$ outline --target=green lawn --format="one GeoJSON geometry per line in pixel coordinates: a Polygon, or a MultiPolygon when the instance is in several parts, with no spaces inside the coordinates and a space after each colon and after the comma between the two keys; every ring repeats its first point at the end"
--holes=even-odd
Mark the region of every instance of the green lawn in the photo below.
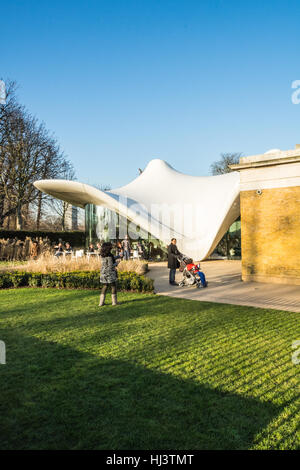
{"type": "Polygon", "coordinates": [[[297,441],[297,427],[299,423],[299,366],[291,362],[292,341],[300,339],[300,316],[295,313],[193,301],[152,295],[127,293],[119,294],[122,306],[98,308],[98,293],[94,291],[45,289],[27,289],[0,291],[0,339],[6,342],[7,364],[0,366],[0,449],[167,449],[171,450],[200,449],[299,449],[299,433],[297,441]]]}

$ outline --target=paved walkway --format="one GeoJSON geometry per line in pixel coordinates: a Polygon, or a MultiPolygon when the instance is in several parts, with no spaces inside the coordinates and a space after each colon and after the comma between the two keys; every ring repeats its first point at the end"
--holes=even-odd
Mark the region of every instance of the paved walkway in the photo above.
{"type": "MultiPolygon", "coordinates": [[[[241,305],[284,310],[296,312],[300,312],[300,286],[291,285],[256,283],[258,282],[245,282],[241,281],[241,261],[220,260],[215,261],[206,261],[201,263],[201,268],[205,274],[209,284],[206,289],[198,289],[194,286],[188,287],[184,287],[170,286],[168,280],[169,271],[166,263],[149,263],[149,267],[150,271],[148,275],[155,281],[155,292],[159,294],[195,300],[241,305]]],[[[181,273],[177,270],[176,279],[177,283],[181,278],[181,273]]]]}

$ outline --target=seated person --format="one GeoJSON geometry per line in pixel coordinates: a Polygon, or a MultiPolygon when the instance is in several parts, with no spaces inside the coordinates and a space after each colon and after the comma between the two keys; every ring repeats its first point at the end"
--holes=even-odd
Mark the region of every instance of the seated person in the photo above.
{"type": "Polygon", "coordinates": [[[65,246],[65,255],[72,255],[73,251],[71,246],[69,242],[67,242],[65,246]]]}
{"type": "Polygon", "coordinates": [[[88,248],[88,250],[87,254],[90,255],[94,256],[97,255],[96,251],[93,244],[91,243],[88,248]]]}
{"type": "Polygon", "coordinates": [[[100,256],[101,248],[101,243],[99,242],[97,242],[97,248],[96,252],[97,250],[97,255],[100,256]]]}
{"type": "Polygon", "coordinates": [[[191,258],[186,266],[187,270],[190,271],[196,275],[198,275],[199,276],[202,287],[207,287],[208,284],[206,280],[205,274],[201,271],[200,266],[200,262],[196,263],[195,264],[191,258]]]}
{"type": "Polygon", "coordinates": [[[62,243],[61,242],[56,246],[55,247],[56,251],[54,256],[58,257],[63,255],[64,253],[64,251],[62,243]]]}

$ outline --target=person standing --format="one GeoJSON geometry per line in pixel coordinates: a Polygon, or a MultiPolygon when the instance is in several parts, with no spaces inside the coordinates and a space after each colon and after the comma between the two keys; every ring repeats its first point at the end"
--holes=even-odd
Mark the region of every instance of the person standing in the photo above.
{"type": "Polygon", "coordinates": [[[124,241],[123,239],[122,244],[124,260],[129,260],[130,256],[131,246],[130,241],[128,235],[126,235],[124,241]]]}
{"type": "Polygon", "coordinates": [[[111,242],[106,242],[102,244],[100,254],[101,262],[100,279],[100,283],[103,284],[102,290],[100,295],[100,299],[99,306],[103,306],[105,303],[105,298],[107,289],[109,284],[111,286],[112,298],[112,305],[117,305],[117,280],[116,259],[111,252],[112,246],[111,242]]]}
{"type": "Polygon", "coordinates": [[[168,247],[168,267],[170,271],[169,272],[169,284],[172,285],[179,285],[175,281],[176,270],[180,265],[179,261],[178,261],[177,257],[181,255],[181,254],[177,248],[176,243],[176,239],[172,237],[170,245],[168,247]]]}
{"type": "Polygon", "coordinates": [[[123,257],[123,249],[122,244],[118,239],[116,245],[117,255],[122,259],[123,257]]]}
{"type": "Polygon", "coordinates": [[[144,259],[145,257],[145,251],[143,243],[140,237],[137,244],[137,246],[139,258],[144,259]]]}

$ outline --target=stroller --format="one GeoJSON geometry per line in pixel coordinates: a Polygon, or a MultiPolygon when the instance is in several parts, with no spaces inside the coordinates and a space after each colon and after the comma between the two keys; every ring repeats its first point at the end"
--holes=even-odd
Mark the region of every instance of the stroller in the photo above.
{"type": "Polygon", "coordinates": [[[200,264],[194,264],[192,259],[183,255],[177,258],[180,264],[179,271],[183,272],[183,279],[179,282],[179,286],[189,286],[196,285],[197,288],[205,288],[208,284],[205,277],[204,273],[200,269],[200,264]]]}

